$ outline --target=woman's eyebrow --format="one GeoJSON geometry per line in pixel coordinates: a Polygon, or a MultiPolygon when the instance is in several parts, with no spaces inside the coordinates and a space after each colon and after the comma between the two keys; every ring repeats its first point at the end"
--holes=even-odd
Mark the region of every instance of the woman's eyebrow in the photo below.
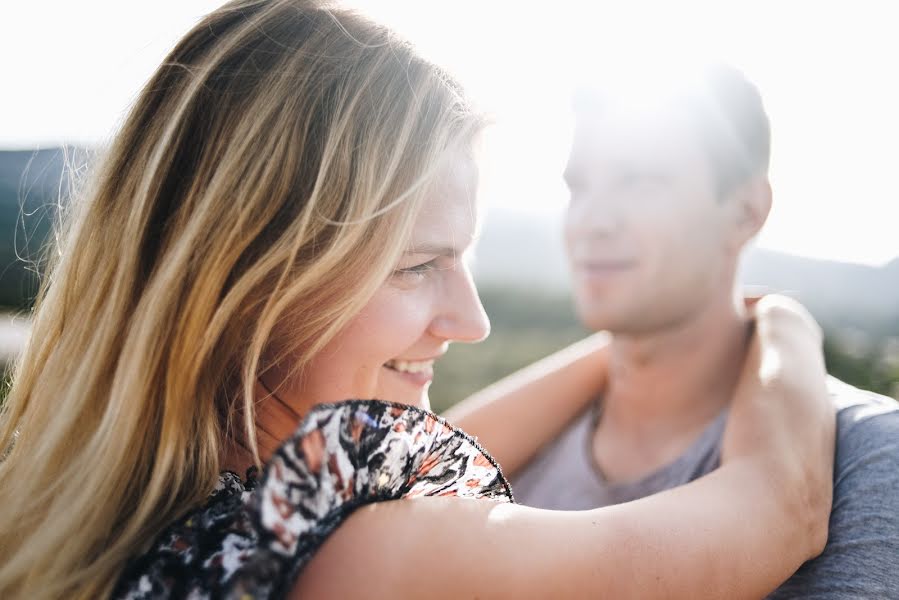
{"type": "Polygon", "coordinates": [[[414,246],[405,252],[408,254],[423,254],[441,256],[454,257],[462,253],[461,251],[451,246],[439,245],[424,244],[414,246]]]}

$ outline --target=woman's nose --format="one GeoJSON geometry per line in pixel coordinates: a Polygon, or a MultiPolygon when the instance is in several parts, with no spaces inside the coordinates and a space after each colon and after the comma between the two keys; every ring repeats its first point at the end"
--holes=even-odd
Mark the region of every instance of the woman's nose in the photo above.
{"type": "Polygon", "coordinates": [[[431,323],[431,334],[447,340],[473,343],[481,341],[489,335],[490,325],[488,317],[482,305],[469,269],[466,265],[461,265],[449,275],[449,281],[442,291],[444,296],[439,301],[442,308],[431,323]]]}

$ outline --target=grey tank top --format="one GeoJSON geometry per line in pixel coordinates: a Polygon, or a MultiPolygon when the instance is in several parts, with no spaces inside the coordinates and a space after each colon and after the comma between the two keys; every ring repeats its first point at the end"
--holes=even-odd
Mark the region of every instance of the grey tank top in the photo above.
{"type": "Polygon", "coordinates": [[[632,482],[610,483],[605,480],[595,463],[592,451],[593,433],[600,414],[599,403],[595,403],[574,420],[561,435],[539,452],[537,456],[512,479],[513,492],[518,503],[534,507],[557,510],[586,510],[630,501],[687,483],[717,468],[720,461],[720,441],[727,421],[727,410],[722,411],[702,432],[689,448],[675,460],[640,479],[632,482]]]}

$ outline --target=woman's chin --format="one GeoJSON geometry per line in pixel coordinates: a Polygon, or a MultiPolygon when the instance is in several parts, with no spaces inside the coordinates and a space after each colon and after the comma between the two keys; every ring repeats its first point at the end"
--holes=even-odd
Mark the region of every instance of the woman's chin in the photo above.
{"type": "Polygon", "coordinates": [[[412,375],[395,371],[389,368],[384,367],[386,377],[381,380],[379,386],[382,393],[378,398],[424,409],[430,411],[429,388],[431,383],[432,375],[422,376],[418,374],[412,375]]]}
{"type": "Polygon", "coordinates": [[[427,391],[425,391],[418,397],[408,397],[387,398],[389,400],[402,404],[430,411],[431,410],[429,397],[427,391]]]}

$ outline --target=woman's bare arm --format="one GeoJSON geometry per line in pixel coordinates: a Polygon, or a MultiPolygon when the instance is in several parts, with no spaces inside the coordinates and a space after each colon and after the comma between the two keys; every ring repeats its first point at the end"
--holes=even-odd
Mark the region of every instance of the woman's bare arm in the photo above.
{"type": "Polygon", "coordinates": [[[499,463],[507,476],[511,476],[530,461],[540,448],[555,438],[601,391],[606,381],[608,334],[600,333],[593,335],[526,367],[474,394],[446,411],[443,416],[456,426],[477,438],[482,445],[499,463]]]}
{"type": "Polygon", "coordinates": [[[715,472],[686,486],[623,505],[581,512],[551,511],[479,501],[428,498],[377,504],[360,509],[329,539],[298,581],[296,597],[333,598],[663,598],[761,598],[815,553],[806,537],[806,519],[778,504],[777,495],[758,492],[778,481],[751,464],[715,472]]]}
{"type": "Polygon", "coordinates": [[[578,512],[548,511],[519,506],[448,498],[423,498],[376,504],[360,509],[331,536],[297,581],[294,594],[319,598],[520,598],[525,597],[756,598],[764,596],[825,547],[830,506],[834,439],[834,413],[825,389],[819,330],[802,308],[775,298],[758,306],[759,323],[731,410],[721,469],[685,486],[622,505],[578,512]]]}

